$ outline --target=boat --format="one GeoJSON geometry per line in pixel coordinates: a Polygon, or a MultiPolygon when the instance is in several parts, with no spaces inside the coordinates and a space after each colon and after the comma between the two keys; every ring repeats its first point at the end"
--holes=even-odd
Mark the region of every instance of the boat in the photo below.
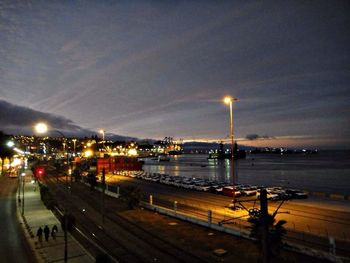
{"type": "MultiPolygon", "coordinates": [[[[209,159],[217,159],[221,160],[226,159],[230,159],[232,158],[231,153],[231,151],[225,151],[224,148],[223,143],[220,143],[219,145],[219,149],[213,151],[213,149],[209,154],[208,160],[209,159]]],[[[242,159],[246,158],[246,152],[243,150],[238,150],[237,148],[237,144],[235,144],[234,157],[234,159],[242,159]]]]}
{"type": "Polygon", "coordinates": [[[170,161],[170,157],[167,155],[158,155],[158,160],[159,162],[170,161]]]}
{"type": "Polygon", "coordinates": [[[183,151],[181,150],[172,150],[168,151],[168,154],[171,155],[182,155],[183,153],[183,151]]]}

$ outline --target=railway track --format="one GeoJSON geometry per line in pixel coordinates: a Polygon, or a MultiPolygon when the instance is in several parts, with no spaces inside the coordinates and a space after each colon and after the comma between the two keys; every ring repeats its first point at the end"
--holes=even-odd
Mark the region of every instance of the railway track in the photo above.
{"type": "Polygon", "coordinates": [[[57,178],[53,178],[47,177],[46,182],[49,187],[54,191],[56,196],[62,200],[70,200],[66,204],[77,220],[79,228],[84,232],[86,236],[90,237],[106,251],[121,262],[152,262],[156,261],[167,262],[206,262],[206,259],[200,258],[190,252],[178,247],[148,230],[116,213],[117,207],[109,197],[105,198],[105,210],[104,223],[102,227],[102,217],[100,212],[101,204],[101,193],[95,191],[90,193],[88,187],[80,184],[74,184],[69,194],[63,183],[57,184],[57,178]]]}

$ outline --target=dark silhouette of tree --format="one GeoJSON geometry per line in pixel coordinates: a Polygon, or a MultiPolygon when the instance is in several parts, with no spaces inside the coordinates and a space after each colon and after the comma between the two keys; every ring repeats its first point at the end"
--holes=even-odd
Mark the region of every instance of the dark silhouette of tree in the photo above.
{"type": "Polygon", "coordinates": [[[97,177],[96,173],[92,172],[90,172],[87,177],[87,181],[90,185],[91,192],[93,189],[94,191],[94,189],[97,184],[97,177]]]}
{"type": "Polygon", "coordinates": [[[122,188],[121,189],[121,196],[122,198],[126,203],[129,209],[132,209],[138,205],[141,199],[142,195],[140,188],[133,186],[126,186],[122,188]]]}
{"type": "MultiPolygon", "coordinates": [[[[280,220],[275,224],[275,216],[268,214],[266,217],[267,227],[268,229],[267,234],[267,246],[269,250],[269,255],[273,256],[278,257],[280,253],[280,249],[282,248],[283,244],[282,240],[284,235],[286,234],[286,230],[283,225],[287,223],[285,220],[280,220]]],[[[250,236],[257,240],[259,245],[261,245],[263,241],[264,227],[264,219],[261,214],[257,214],[257,215],[249,218],[248,220],[251,224],[250,231],[251,229],[250,236]]]]}

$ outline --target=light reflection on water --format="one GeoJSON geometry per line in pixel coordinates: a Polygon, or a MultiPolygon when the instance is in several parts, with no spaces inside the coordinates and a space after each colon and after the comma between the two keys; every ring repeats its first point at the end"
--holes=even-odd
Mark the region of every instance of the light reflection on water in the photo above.
{"type": "MultiPolygon", "coordinates": [[[[241,159],[235,162],[236,182],[245,184],[264,185],[271,185],[300,188],[311,191],[316,191],[329,192],[350,195],[350,152],[345,151],[341,152],[323,152],[313,155],[300,155],[298,154],[285,156],[262,154],[252,155],[248,155],[246,159],[241,159]]],[[[231,165],[229,160],[208,160],[206,155],[184,155],[171,157],[171,162],[162,162],[154,164],[144,164],[143,169],[148,172],[207,179],[228,182],[232,182],[231,169],[231,165]]]]}

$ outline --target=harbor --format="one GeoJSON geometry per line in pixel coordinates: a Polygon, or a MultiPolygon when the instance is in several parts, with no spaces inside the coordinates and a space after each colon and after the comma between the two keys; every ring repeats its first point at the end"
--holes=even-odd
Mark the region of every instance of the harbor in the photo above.
{"type": "MultiPolygon", "coordinates": [[[[246,158],[237,160],[235,166],[237,178],[236,183],[241,184],[247,184],[259,186],[273,186],[289,188],[297,188],[309,192],[318,193],[325,196],[333,194],[346,196],[350,194],[350,165],[348,162],[350,153],[347,151],[327,151],[312,155],[282,155],[248,154],[246,158]]],[[[208,155],[204,154],[182,154],[184,155],[171,156],[169,162],[162,162],[146,163],[142,166],[144,171],[150,173],[165,174],[190,178],[197,178],[212,181],[218,181],[232,184],[230,160],[215,160],[207,159],[208,155]]]]}

